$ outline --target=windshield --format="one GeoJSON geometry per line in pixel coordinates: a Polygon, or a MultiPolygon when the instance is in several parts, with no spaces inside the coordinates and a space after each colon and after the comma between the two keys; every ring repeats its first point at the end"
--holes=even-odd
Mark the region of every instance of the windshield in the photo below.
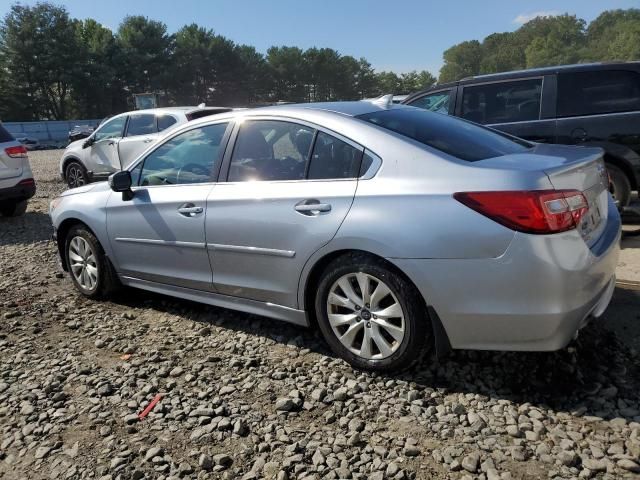
{"type": "Polygon", "coordinates": [[[418,108],[405,108],[379,111],[358,116],[358,118],[405,136],[442,152],[467,161],[476,161],[510,154],[526,152],[533,146],[529,143],[524,141],[466,121],[442,114],[429,112],[418,108]]]}

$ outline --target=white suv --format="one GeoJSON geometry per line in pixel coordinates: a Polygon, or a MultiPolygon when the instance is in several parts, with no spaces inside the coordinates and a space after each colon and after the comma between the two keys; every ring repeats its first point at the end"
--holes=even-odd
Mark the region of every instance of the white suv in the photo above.
{"type": "Polygon", "coordinates": [[[133,111],[120,114],[106,120],[87,138],[73,142],[66,147],[60,162],[60,175],[71,189],[93,181],[104,180],[112,173],[124,169],[158,138],[163,130],[201,117],[230,111],[232,108],[216,107],[172,107],[133,111]]]}
{"type": "Polygon", "coordinates": [[[0,124],[0,214],[4,216],[18,216],[25,213],[28,201],[35,194],[36,186],[30,166],[26,147],[19,142],[0,124]]]}

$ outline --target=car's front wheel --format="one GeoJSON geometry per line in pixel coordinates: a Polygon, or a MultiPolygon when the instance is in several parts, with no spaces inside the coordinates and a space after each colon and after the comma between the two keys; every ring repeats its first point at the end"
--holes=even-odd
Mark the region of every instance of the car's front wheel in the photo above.
{"type": "Polygon", "coordinates": [[[22,200],[20,201],[7,201],[3,203],[0,203],[0,215],[7,217],[15,217],[23,215],[27,211],[28,200],[22,200]]]}
{"type": "Polygon", "coordinates": [[[76,225],[71,228],[67,235],[65,242],[65,254],[68,270],[76,289],[85,296],[94,299],[107,297],[116,290],[119,285],[118,279],[112,266],[95,236],[83,225],[76,225]]]}
{"type": "Polygon", "coordinates": [[[65,169],[65,178],[70,189],[71,188],[76,188],[84,185],[88,183],[88,173],[84,166],[78,162],[74,161],[70,161],[67,165],[65,169]]]}
{"type": "Polygon", "coordinates": [[[380,371],[395,371],[410,368],[433,343],[430,322],[419,294],[411,283],[380,259],[363,254],[355,253],[340,257],[327,266],[320,280],[315,306],[318,323],[324,337],[334,352],[357,368],[380,371]]]}

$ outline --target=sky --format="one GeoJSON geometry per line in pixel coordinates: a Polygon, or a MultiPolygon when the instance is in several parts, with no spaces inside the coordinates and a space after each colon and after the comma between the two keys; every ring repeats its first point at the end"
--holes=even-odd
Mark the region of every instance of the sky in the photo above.
{"type": "MultiPolygon", "coordinates": [[[[251,45],[264,54],[270,46],[326,47],[333,48],[342,54],[366,58],[377,71],[390,70],[401,73],[413,70],[427,70],[436,75],[442,65],[442,54],[448,47],[465,40],[482,39],[491,33],[516,30],[523,23],[538,15],[574,14],[588,22],[594,19],[605,9],[640,7],[640,0],[457,0],[453,1],[407,0],[207,0],[66,0],[50,0],[53,4],[64,5],[73,17],[82,19],[91,17],[115,31],[125,15],[143,15],[166,24],[171,34],[186,24],[195,23],[211,29],[237,43],[251,45]]],[[[0,17],[4,17],[14,2],[10,0],[0,0],[0,17]]],[[[20,0],[20,4],[33,5],[37,0],[20,0]]]]}

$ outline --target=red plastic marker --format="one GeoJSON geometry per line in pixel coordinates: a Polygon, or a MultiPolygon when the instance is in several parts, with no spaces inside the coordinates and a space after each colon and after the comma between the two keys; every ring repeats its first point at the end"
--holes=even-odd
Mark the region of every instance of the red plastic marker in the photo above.
{"type": "Polygon", "coordinates": [[[160,400],[161,400],[162,396],[161,394],[157,394],[149,404],[138,416],[139,420],[141,420],[145,418],[160,400]]]}

